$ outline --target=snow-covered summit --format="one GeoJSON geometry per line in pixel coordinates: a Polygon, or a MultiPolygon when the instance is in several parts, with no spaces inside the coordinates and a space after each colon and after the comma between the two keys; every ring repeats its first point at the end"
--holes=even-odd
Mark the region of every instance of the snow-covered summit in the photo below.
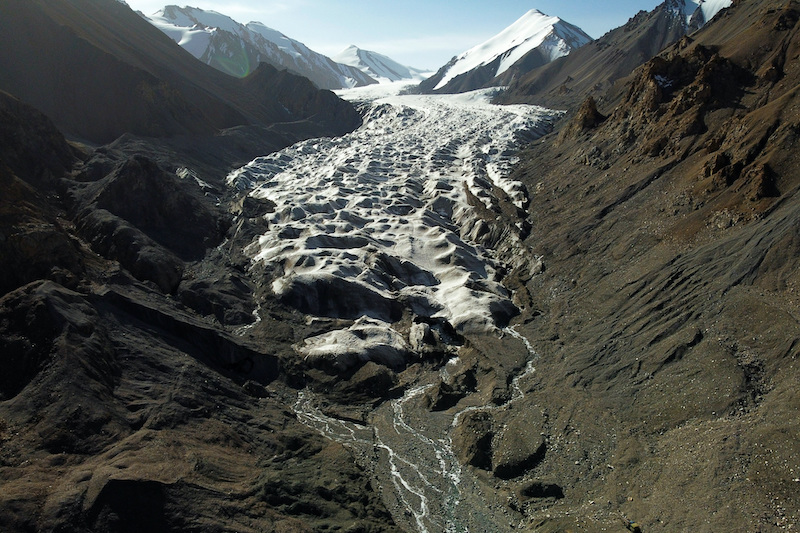
{"type": "Polygon", "coordinates": [[[384,55],[371,51],[361,49],[354,45],[352,45],[333,57],[334,61],[357,68],[376,80],[388,82],[394,82],[402,80],[422,79],[424,71],[416,68],[405,66],[384,55]]]}
{"type": "Polygon", "coordinates": [[[524,57],[532,52],[537,51],[543,62],[548,62],[569,54],[573,50],[591,41],[590,37],[579,28],[564,21],[558,17],[546,15],[533,8],[511,25],[492,38],[470,49],[456,57],[435,75],[436,85],[430,89],[437,91],[443,89],[456,78],[480,69],[491,67],[491,72],[484,72],[481,77],[491,79],[502,74],[524,57]]]}
{"type": "Polygon", "coordinates": [[[700,28],[713,18],[718,12],[725,8],[730,7],[732,0],[669,0],[668,5],[678,16],[682,17],[688,30],[695,30],[700,28]]]}
{"type": "Polygon", "coordinates": [[[231,75],[244,76],[255,70],[259,62],[266,62],[280,69],[285,69],[309,78],[320,88],[329,89],[351,88],[376,83],[373,79],[357,68],[337,63],[331,59],[310,49],[305,45],[259,22],[240,23],[228,16],[215,11],[170,5],[145,18],[197,58],[231,75]]]}

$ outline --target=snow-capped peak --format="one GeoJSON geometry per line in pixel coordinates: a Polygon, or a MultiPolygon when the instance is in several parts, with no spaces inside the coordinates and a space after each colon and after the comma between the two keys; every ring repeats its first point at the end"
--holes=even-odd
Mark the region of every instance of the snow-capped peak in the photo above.
{"type": "Polygon", "coordinates": [[[388,57],[378,53],[361,49],[355,45],[351,45],[340,53],[332,58],[336,62],[357,68],[364,72],[371,77],[382,82],[393,82],[408,79],[421,79],[422,70],[402,65],[388,57]]]}
{"type": "Polygon", "coordinates": [[[732,4],[732,0],[670,0],[669,4],[676,14],[683,17],[688,28],[693,29],[697,29],[712,19],[721,10],[728,7],[732,4]]]}
{"type": "Polygon", "coordinates": [[[434,90],[442,88],[452,79],[483,65],[487,65],[501,57],[501,61],[494,76],[500,75],[526,54],[536,48],[542,48],[551,61],[568,54],[572,50],[592,40],[582,30],[563,21],[559,17],[548,16],[535,9],[531,9],[517,21],[489,40],[459,55],[454,61],[434,90]]]}
{"type": "Polygon", "coordinates": [[[150,20],[158,19],[170,23],[178,27],[192,27],[198,25],[205,28],[212,29],[218,29],[234,33],[239,33],[240,25],[231,18],[215,11],[189,7],[181,8],[175,5],[169,5],[155,13],[150,20]]]}

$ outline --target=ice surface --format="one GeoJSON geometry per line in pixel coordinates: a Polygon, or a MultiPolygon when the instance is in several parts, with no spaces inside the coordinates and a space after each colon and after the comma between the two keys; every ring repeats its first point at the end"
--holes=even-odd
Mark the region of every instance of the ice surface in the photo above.
{"type": "Polygon", "coordinates": [[[395,368],[402,367],[409,357],[409,347],[402,335],[384,323],[363,318],[347,329],[334,331],[306,339],[297,349],[304,358],[315,364],[327,364],[341,372],[371,361],[395,368]]]}
{"type": "Polygon", "coordinates": [[[732,0],[687,0],[687,3],[693,3],[698,5],[702,12],[706,22],[710,21],[719,11],[730,6],[732,4],[732,0]]]}
{"type": "MultiPolygon", "coordinates": [[[[495,106],[488,103],[492,90],[445,96],[378,96],[376,89],[339,92],[352,99],[371,96],[361,129],[341,138],[310,140],[256,160],[229,175],[229,184],[276,203],[275,212],[266,215],[270,229],[244,250],[255,261],[273,265],[274,277],[266,281],[278,297],[310,314],[355,319],[363,316],[383,323],[386,329],[406,311],[429,320],[445,320],[461,331],[492,331],[504,325],[515,311],[508,292],[500,283],[494,255],[471,238],[485,222],[477,217],[468,199],[469,195],[488,204],[496,186],[502,188],[521,205],[526,200],[524,189],[506,178],[514,157],[518,129],[544,133],[554,113],[534,106],[495,106]]],[[[304,349],[307,355],[333,345],[326,337],[304,349]]]]}

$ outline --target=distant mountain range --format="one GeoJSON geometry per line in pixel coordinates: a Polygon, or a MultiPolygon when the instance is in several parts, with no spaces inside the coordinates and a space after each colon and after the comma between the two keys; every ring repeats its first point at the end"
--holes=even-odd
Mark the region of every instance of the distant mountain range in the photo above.
{"type": "Polygon", "coordinates": [[[433,76],[423,81],[416,90],[423,93],[447,93],[462,92],[490,86],[511,86],[501,98],[505,103],[518,102],[546,103],[529,97],[539,98],[546,91],[549,95],[546,101],[553,105],[575,104],[574,95],[584,95],[590,81],[594,92],[598,94],[606,89],[611,82],[627,74],[668,45],[703,26],[723,8],[730,6],[732,0],[667,0],[650,12],[641,11],[625,25],[610,32],[588,46],[592,39],[580,29],[556,17],[550,17],[534,9],[492,38],[455,57],[433,76]]]}
{"type": "Polygon", "coordinates": [[[661,50],[702,26],[722,9],[731,5],[731,0],[694,1],[690,0],[667,0],[649,12],[640,11],[624,25],[610,31],[598,39],[566,56],[536,68],[511,70],[494,79],[491,83],[509,87],[500,98],[500,103],[533,103],[562,108],[578,105],[588,96],[601,97],[614,82],[626,76],[661,50]]]}
{"type": "MultiPolygon", "coordinates": [[[[340,133],[358,126],[360,119],[352,107],[329,93],[322,93],[304,78],[262,63],[247,79],[236,79],[193,59],[180,47],[140,17],[124,3],[92,0],[15,0],[3,4],[0,21],[0,88],[44,112],[67,135],[93,143],[109,143],[125,133],[160,138],[181,135],[213,135],[221,130],[245,126],[271,127],[276,124],[292,124],[293,133],[303,129],[300,137],[340,133]]],[[[292,139],[283,139],[281,143],[291,144],[292,139]]]]}
{"type": "Polygon", "coordinates": [[[265,62],[279,69],[285,69],[308,78],[318,87],[324,89],[341,89],[369,85],[378,82],[358,68],[337,62],[326,56],[310,49],[304,44],[258,22],[243,24],[223,14],[191,7],[180,7],[171,5],[145,18],[201,61],[233,76],[242,77],[248,75],[261,62],[265,62]]]}

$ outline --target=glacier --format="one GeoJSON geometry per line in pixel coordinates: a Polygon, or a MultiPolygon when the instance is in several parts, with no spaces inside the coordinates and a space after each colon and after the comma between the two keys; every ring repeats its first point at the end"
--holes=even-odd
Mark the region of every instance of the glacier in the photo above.
{"type": "MultiPolygon", "coordinates": [[[[244,250],[254,263],[270,264],[271,278],[263,280],[278,298],[310,315],[353,320],[368,318],[370,335],[396,339],[391,325],[405,316],[448,323],[459,332],[488,333],[500,331],[517,311],[501,279],[506,266],[499,264],[494,251],[481,245],[480,236],[487,231],[487,221],[476,215],[476,206],[489,206],[498,188],[521,206],[526,200],[525,190],[507,178],[518,147],[518,132],[524,130],[535,136],[547,132],[558,113],[535,106],[498,106],[488,103],[495,90],[484,90],[456,95],[386,95],[374,89],[343,91],[346,98],[362,99],[364,123],[357,131],[343,137],[310,140],[253,161],[228,175],[228,185],[275,204],[274,211],[264,215],[269,228],[244,250]]],[[[371,353],[368,339],[358,347],[352,332],[344,332],[297,347],[299,353],[323,358],[326,345],[333,366],[349,367],[355,354],[371,353]],[[347,338],[353,350],[343,354],[332,340],[347,338]]],[[[392,342],[382,352],[411,354],[403,342],[392,342]]]]}

